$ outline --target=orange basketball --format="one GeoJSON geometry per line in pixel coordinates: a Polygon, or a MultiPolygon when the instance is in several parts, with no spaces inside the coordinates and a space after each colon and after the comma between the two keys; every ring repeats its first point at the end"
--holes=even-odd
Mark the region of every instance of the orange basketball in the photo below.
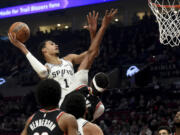
{"type": "Polygon", "coordinates": [[[16,39],[23,43],[27,41],[29,39],[30,35],[30,30],[27,24],[26,24],[22,22],[16,22],[14,23],[13,23],[9,29],[9,33],[15,33],[16,35],[16,39]]]}

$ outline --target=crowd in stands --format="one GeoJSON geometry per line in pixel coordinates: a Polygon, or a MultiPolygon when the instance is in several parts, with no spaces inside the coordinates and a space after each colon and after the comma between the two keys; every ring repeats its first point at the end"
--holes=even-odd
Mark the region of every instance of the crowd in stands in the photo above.
{"type": "Polygon", "coordinates": [[[22,127],[24,127],[24,124],[26,120],[26,116],[23,111],[22,104],[22,103],[19,98],[4,98],[0,100],[0,122],[1,120],[0,129],[0,133],[18,133],[22,131],[22,127]]]}
{"type": "MultiPolygon", "coordinates": [[[[102,117],[97,122],[103,130],[105,135],[155,135],[159,125],[169,125],[173,130],[173,119],[180,106],[179,93],[172,87],[167,88],[161,87],[161,84],[157,85],[160,87],[142,87],[136,88],[126,84],[126,89],[113,89],[104,93],[102,96],[102,100],[106,107],[106,111],[102,117]]],[[[156,56],[156,62],[161,63],[167,63],[179,65],[179,48],[173,48],[161,45],[159,42],[158,26],[153,17],[145,15],[143,20],[135,20],[131,26],[124,26],[119,23],[112,24],[106,33],[101,46],[101,53],[95,61],[90,72],[91,77],[98,72],[110,72],[112,69],[117,68],[121,69],[126,65],[133,65],[138,64],[147,65],[153,61],[153,56],[156,56]]],[[[36,84],[39,80],[36,74],[33,70],[23,54],[8,41],[0,40],[0,77],[16,78],[17,82],[17,85],[23,86],[36,84]]],[[[40,42],[46,39],[51,39],[60,45],[60,56],[64,56],[70,52],[79,53],[87,49],[90,44],[89,34],[87,30],[72,31],[71,28],[63,31],[55,30],[51,31],[51,33],[44,33],[38,31],[36,35],[31,36],[30,40],[26,44],[28,49],[38,58],[37,49],[40,42]]],[[[25,121],[37,108],[34,103],[30,102],[32,97],[31,93],[24,98],[0,98],[0,133],[4,132],[7,133],[18,133],[22,130],[25,121]]],[[[157,79],[155,76],[153,80],[152,85],[157,79]]],[[[121,74],[123,79],[124,76],[121,74]]]]}
{"type": "Polygon", "coordinates": [[[103,95],[103,102],[106,106],[107,111],[99,122],[99,124],[102,128],[104,130],[104,134],[107,135],[156,135],[158,127],[162,125],[166,125],[169,126],[174,132],[173,120],[176,113],[180,108],[180,101],[178,97],[179,97],[180,93],[178,93],[178,91],[171,89],[173,88],[168,89],[162,88],[157,91],[156,89],[150,88],[137,88],[135,89],[129,89],[109,91],[103,95]]]}

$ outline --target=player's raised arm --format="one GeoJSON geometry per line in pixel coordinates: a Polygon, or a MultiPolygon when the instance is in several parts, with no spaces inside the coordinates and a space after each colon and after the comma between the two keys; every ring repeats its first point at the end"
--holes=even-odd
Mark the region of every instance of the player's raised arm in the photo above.
{"type": "Polygon", "coordinates": [[[99,51],[99,47],[103,38],[105,32],[108,26],[112,20],[115,15],[116,15],[117,11],[117,9],[111,9],[110,11],[106,10],[105,16],[103,17],[102,24],[96,35],[91,44],[88,50],[87,54],[79,67],[78,71],[79,70],[84,69],[89,69],[91,66],[96,56],[98,55],[99,51]]]}
{"type": "Polygon", "coordinates": [[[74,116],[70,114],[64,113],[58,121],[58,124],[59,126],[64,132],[65,133],[68,135],[78,135],[78,127],[77,122],[74,116]]]}
{"type": "Polygon", "coordinates": [[[89,31],[91,39],[91,43],[96,35],[97,27],[97,22],[99,14],[97,11],[97,13],[93,10],[92,14],[90,11],[88,15],[87,14],[87,19],[88,25],[83,27],[85,28],[89,31]]]}
{"type": "MultiPolygon", "coordinates": [[[[97,27],[97,22],[99,13],[94,11],[91,13],[90,11],[88,15],[87,14],[87,19],[88,25],[83,27],[85,28],[89,31],[91,40],[91,44],[92,43],[96,35],[97,27]]],[[[87,53],[87,51],[84,52],[78,55],[76,54],[71,54],[65,57],[64,59],[67,60],[71,61],[73,64],[81,64],[82,61],[85,57],[87,53]]]]}
{"type": "Polygon", "coordinates": [[[91,52],[95,53],[98,53],[100,44],[103,38],[103,36],[107,28],[111,22],[113,18],[116,14],[117,13],[117,9],[111,9],[110,11],[106,10],[105,16],[103,18],[101,26],[96,36],[90,46],[88,50],[88,53],[93,53],[91,52]]]}
{"type": "Polygon", "coordinates": [[[22,51],[22,54],[23,52],[26,56],[26,57],[30,63],[33,68],[39,76],[41,78],[46,78],[48,74],[48,72],[47,68],[34,57],[29,51],[24,44],[17,40],[16,38],[16,34],[10,33],[8,33],[8,36],[11,43],[16,47],[22,51]]]}

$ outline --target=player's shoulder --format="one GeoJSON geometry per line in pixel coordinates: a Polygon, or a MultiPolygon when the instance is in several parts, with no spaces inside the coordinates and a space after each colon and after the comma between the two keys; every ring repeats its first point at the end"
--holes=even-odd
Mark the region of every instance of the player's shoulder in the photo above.
{"type": "Polygon", "coordinates": [[[77,130],[78,128],[76,119],[73,115],[63,112],[63,114],[57,121],[59,126],[62,131],[66,132],[69,126],[70,127],[75,127],[77,130]]]}
{"type": "Polygon", "coordinates": [[[54,67],[52,66],[54,65],[50,63],[46,63],[44,64],[47,69],[54,67]]]}
{"type": "Polygon", "coordinates": [[[90,121],[85,120],[87,119],[80,118],[78,119],[77,120],[78,125],[83,127],[85,125],[90,121]]]}
{"type": "Polygon", "coordinates": [[[58,124],[59,122],[61,126],[63,123],[63,127],[65,123],[65,125],[76,123],[77,125],[76,118],[74,116],[65,112],[63,112],[61,116],[58,120],[58,124]]]}
{"type": "Polygon", "coordinates": [[[88,122],[83,128],[84,133],[91,133],[88,135],[95,135],[93,134],[99,135],[103,135],[103,132],[99,126],[90,122],[88,122]]]}
{"type": "Polygon", "coordinates": [[[29,125],[31,122],[35,114],[34,114],[30,116],[27,120],[25,124],[25,126],[23,130],[20,135],[26,135],[27,134],[27,130],[29,126],[29,125]]]}
{"type": "Polygon", "coordinates": [[[72,120],[70,119],[74,119],[76,118],[72,115],[65,112],[63,112],[62,118],[68,120],[66,119],[72,120]]]}
{"type": "Polygon", "coordinates": [[[73,67],[73,64],[71,59],[67,58],[66,57],[68,56],[61,58],[62,62],[65,64],[70,64],[71,67],[73,67]]]}
{"type": "Polygon", "coordinates": [[[72,54],[74,53],[70,54],[69,54],[64,57],[64,59],[68,60],[72,60],[73,58],[77,56],[77,54],[72,54]]]}
{"type": "Polygon", "coordinates": [[[77,58],[77,54],[70,54],[66,55],[63,59],[71,62],[71,64],[76,56],[77,58]]]}

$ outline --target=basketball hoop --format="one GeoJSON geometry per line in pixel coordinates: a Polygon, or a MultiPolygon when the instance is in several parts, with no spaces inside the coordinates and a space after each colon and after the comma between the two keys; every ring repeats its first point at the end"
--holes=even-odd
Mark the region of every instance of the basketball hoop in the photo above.
{"type": "Polygon", "coordinates": [[[179,46],[180,42],[180,0],[148,0],[148,2],[149,6],[156,17],[157,21],[159,25],[160,39],[160,43],[162,43],[164,45],[169,45],[172,47],[179,46]]]}

